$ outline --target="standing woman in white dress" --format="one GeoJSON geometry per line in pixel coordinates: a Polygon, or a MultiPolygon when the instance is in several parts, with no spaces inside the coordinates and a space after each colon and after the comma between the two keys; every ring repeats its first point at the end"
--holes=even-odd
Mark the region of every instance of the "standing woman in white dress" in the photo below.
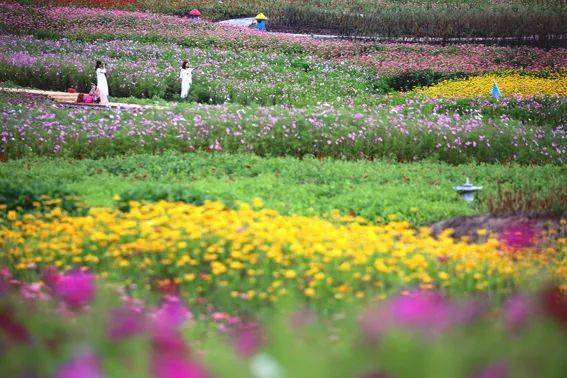
{"type": "Polygon", "coordinates": [[[188,63],[187,61],[183,61],[180,73],[181,85],[181,98],[185,100],[188,96],[189,91],[192,83],[192,73],[193,69],[188,67],[188,63]]]}
{"type": "Polygon", "coordinates": [[[109,99],[109,92],[107,79],[106,74],[106,69],[105,65],[101,61],[97,61],[95,68],[97,80],[97,87],[100,92],[100,104],[106,106],[110,106],[109,99]]]}

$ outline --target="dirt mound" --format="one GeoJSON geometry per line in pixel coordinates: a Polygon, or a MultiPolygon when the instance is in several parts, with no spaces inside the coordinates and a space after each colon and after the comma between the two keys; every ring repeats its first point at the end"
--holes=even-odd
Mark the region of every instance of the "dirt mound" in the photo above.
{"type": "Polygon", "coordinates": [[[561,235],[565,235],[567,231],[567,225],[561,223],[561,217],[552,215],[548,216],[526,216],[522,215],[506,216],[497,216],[488,214],[473,216],[462,216],[437,222],[431,225],[431,232],[436,236],[444,230],[450,228],[454,230],[453,237],[458,238],[465,236],[469,236],[471,241],[475,241],[486,240],[488,234],[494,234],[501,235],[508,232],[518,230],[518,232],[528,232],[536,234],[549,234],[555,231],[561,235]],[[477,230],[486,230],[486,236],[483,231],[480,236],[477,230]]]}

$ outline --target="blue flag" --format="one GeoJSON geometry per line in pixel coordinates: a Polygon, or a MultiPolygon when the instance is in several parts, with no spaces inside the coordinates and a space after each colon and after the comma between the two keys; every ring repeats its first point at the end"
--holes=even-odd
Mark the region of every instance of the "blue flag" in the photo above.
{"type": "Polygon", "coordinates": [[[502,95],[497,83],[495,80],[491,89],[490,93],[495,99],[499,99],[502,95]]]}

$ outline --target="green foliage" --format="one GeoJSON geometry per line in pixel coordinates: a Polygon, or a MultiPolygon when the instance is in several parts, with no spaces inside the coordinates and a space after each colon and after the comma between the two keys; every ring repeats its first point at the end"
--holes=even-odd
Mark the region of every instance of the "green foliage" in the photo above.
{"type": "Polygon", "coordinates": [[[3,206],[0,209],[0,217],[5,216],[8,211],[14,210],[18,212],[36,212],[34,211],[46,212],[58,207],[67,212],[73,214],[83,213],[86,209],[84,205],[79,199],[75,192],[64,189],[55,184],[49,185],[34,180],[30,178],[23,180],[12,177],[4,177],[4,175],[0,175],[0,204],[3,206]]]}
{"type": "Polygon", "coordinates": [[[410,71],[406,71],[396,74],[387,75],[385,78],[388,88],[397,91],[408,91],[418,87],[430,86],[445,80],[464,78],[470,76],[470,74],[464,73],[449,73],[437,72],[430,70],[414,70],[410,71]]]}
{"type": "Polygon", "coordinates": [[[161,155],[143,155],[95,160],[33,159],[6,162],[0,165],[0,177],[11,181],[35,179],[50,185],[57,185],[77,193],[92,206],[113,206],[113,196],[121,194],[121,207],[126,199],[147,200],[172,199],[195,203],[208,199],[219,199],[228,204],[238,201],[250,202],[255,197],[263,198],[266,206],[286,214],[326,215],[336,208],[343,214],[352,213],[377,221],[394,214],[417,225],[422,225],[450,217],[473,214],[486,211],[485,205],[469,207],[451,188],[470,177],[473,182],[485,186],[479,197],[483,198],[496,195],[498,188],[518,188],[527,187],[542,194],[558,190],[565,180],[565,172],[557,166],[508,166],[471,164],[458,166],[429,162],[402,164],[374,161],[349,162],[332,160],[281,158],[261,158],[253,155],[192,153],[188,154],[165,153],[161,155]]]}
{"type": "Polygon", "coordinates": [[[200,191],[177,185],[153,184],[136,185],[129,189],[122,192],[115,198],[118,208],[122,211],[130,211],[130,201],[142,202],[152,202],[165,201],[190,203],[196,205],[203,205],[208,200],[222,200],[228,206],[232,206],[234,202],[226,198],[219,198],[215,196],[209,195],[200,191]]]}

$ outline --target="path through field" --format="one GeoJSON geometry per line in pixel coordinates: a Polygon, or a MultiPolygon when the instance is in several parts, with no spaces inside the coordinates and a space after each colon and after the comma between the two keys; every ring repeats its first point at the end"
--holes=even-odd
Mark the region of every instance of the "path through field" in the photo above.
{"type": "MultiPolygon", "coordinates": [[[[78,93],[72,93],[56,91],[50,91],[25,88],[16,88],[0,87],[0,91],[32,94],[45,96],[57,103],[58,103],[70,106],[75,106],[99,108],[104,108],[104,106],[99,104],[95,104],[77,103],[76,100],[78,93]]],[[[156,106],[150,105],[144,105],[110,102],[110,108],[132,109],[157,108],[156,106]]]]}

